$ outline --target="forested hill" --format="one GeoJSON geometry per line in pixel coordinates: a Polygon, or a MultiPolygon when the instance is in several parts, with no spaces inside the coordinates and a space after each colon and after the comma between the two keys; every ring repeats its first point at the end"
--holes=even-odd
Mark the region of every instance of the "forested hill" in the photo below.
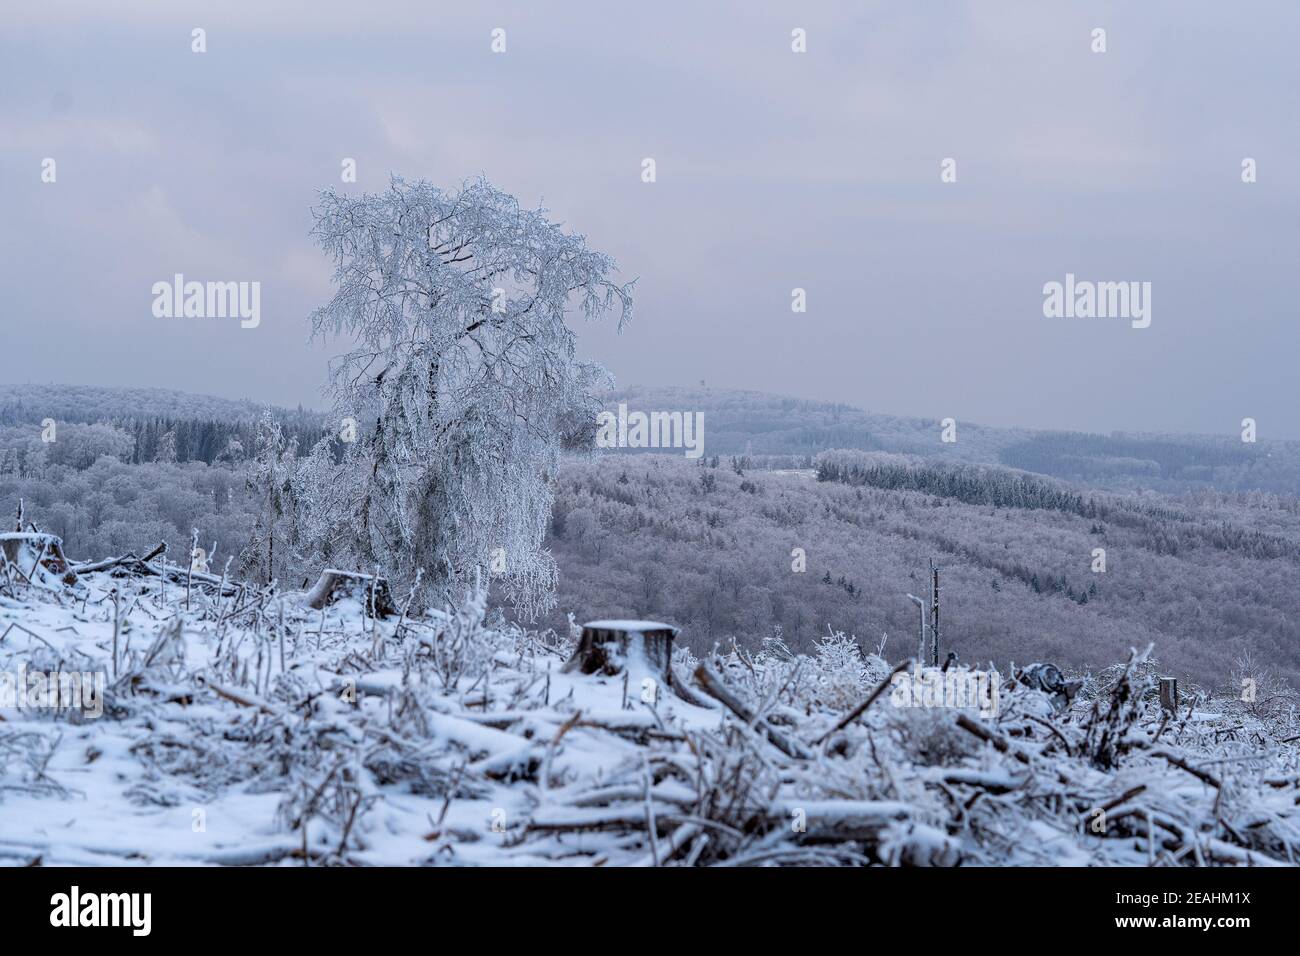
{"type": "MultiPolygon", "coordinates": [[[[937,423],[872,416],[850,408],[733,392],[646,389],[624,392],[621,399],[642,410],[698,410],[706,413],[705,458],[614,452],[566,461],[559,482],[550,543],[560,567],[559,609],[584,617],[663,617],[680,624],[696,646],[733,638],[751,647],[780,629],[791,645],[803,650],[830,625],[873,643],[883,634],[912,645],[916,612],[905,595],[923,592],[923,571],[932,556],[944,564],[946,633],[965,660],[1045,658],[1078,666],[1104,666],[1153,640],[1166,664],[1205,683],[1225,683],[1242,653],[1300,677],[1300,497],[1230,489],[1235,481],[1290,481],[1292,444],[1261,442],[1245,451],[1207,439],[1104,437],[959,427],[957,444],[939,444],[937,423]],[[1101,468],[1105,479],[1061,481],[1047,470],[1101,468]],[[1122,488],[1128,480],[1193,488],[1178,495],[1122,488]],[[838,438],[889,451],[823,451],[819,444],[838,438]],[[776,453],[765,459],[724,453],[730,444],[776,453]],[[793,548],[805,549],[807,572],[791,571],[793,548]],[[1090,570],[1098,547],[1106,551],[1106,572],[1090,570]],[[1017,455],[1038,474],[1000,463],[1017,455]],[[1123,465],[1106,458],[1123,445],[1123,465]]],[[[64,538],[67,553],[79,559],[145,551],[164,540],[175,554],[186,554],[193,529],[221,561],[245,548],[264,502],[246,487],[258,405],[160,391],[10,386],[0,392],[0,512],[13,515],[22,500],[32,521],[64,538]],[[42,441],[43,419],[58,421],[58,441],[42,441]]],[[[327,424],[317,412],[272,410],[304,455],[327,424]]]]}
{"type": "MultiPolygon", "coordinates": [[[[0,424],[38,423],[48,417],[60,422],[85,423],[163,418],[170,419],[197,419],[230,422],[255,420],[267,406],[247,399],[236,400],[159,388],[93,386],[50,383],[0,384],[0,424]]],[[[310,422],[319,426],[323,420],[322,413],[300,407],[293,409],[271,407],[275,417],[282,422],[310,422]]]]}
{"type": "Polygon", "coordinates": [[[566,464],[560,483],[549,544],[560,566],[560,608],[584,615],[661,618],[684,627],[684,638],[700,650],[733,639],[750,648],[779,633],[795,649],[806,650],[831,627],[853,633],[869,648],[886,634],[894,654],[912,653],[917,641],[917,611],[906,594],[924,594],[929,558],[942,565],[944,644],[969,662],[1044,659],[1075,667],[1098,668],[1154,641],[1162,667],[1212,687],[1228,687],[1250,657],[1297,681],[1300,666],[1300,500],[1261,492],[1165,494],[1099,491],[1084,493],[1053,480],[994,466],[953,465],[897,456],[837,452],[819,459],[820,472],[766,471],[742,459],[688,461],[680,455],[600,457],[566,464]],[[796,547],[806,556],[806,571],[795,571],[796,547]],[[1105,552],[1104,570],[1095,570],[1099,548],[1105,552]]]}
{"type": "Polygon", "coordinates": [[[63,444],[54,448],[55,457],[87,468],[101,454],[134,463],[199,461],[210,465],[222,457],[240,461],[254,450],[254,425],[266,409],[305,453],[325,432],[325,416],[320,412],[303,408],[291,409],[261,405],[249,400],[234,400],[157,388],[133,388],[29,383],[17,385],[0,384],[0,461],[8,454],[20,456],[41,445],[41,422],[52,419],[63,432],[63,444]]]}
{"type": "MultiPolygon", "coordinates": [[[[605,395],[605,407],[614,410],[623,402],[632,411],[684,411],[705,413],[705,454],[786,456],[790,467],[808,467],[811,456],[830,449],[896,452],[958,462],[1008,466],[1098,487],[1178,492],[1197,489],[1269,491],[1300,496],[1300,442],[1261,440],[1245,444],[1236,433],[1213,436],[1178,434],[1094,434],[991,427],[958,420],[955,443],[941,442],[938,420],[876,414],[849,405],[805,400],[754,392],[700,387],[634,386],[605,395]]],[[[117,427],[135,441],[128,459],[135,463],[165,460],[174,452],[176,461],[212,462],[229,448],[232,437],[249,450],[249,429],[266,407],[251,400],[233,400],[163,389],[27,384],[0,386],[0,447],[11,447],[48,417],[62,423],[101,423],[117,427]]],[[[271,408],[284,430],[306,449],[325,431],[325,413],[301,408],[271,408]]]]}
{"type": "Polygon", "coordinates": [[[807,467],[807,457],[832,448],[903,453],[959,462],[1004,465],[1098,487],[1148,489],[1171,492],[1197,489],[1258,490],[1300,495],[1300,442],[1260,439],[1254,443],[1243,442],[1236,431],[1218,435],[1053,432],[986,426],[957,420],[956,442],[942,442],[939,420],[875,414],[849,405],[803,400],[754,392],[696,387],[636,387],[617,390],[606,397],[605,407],[612,410],[624,402],[630,411],[703,411],[706,455],[789,455],[788,465],[807,467]]]}
{"type": "Polygon", "coordinates": [[[1001,449],[1034,435],[1032,431],[993,428],[960,421],[957,443],[941,443],[938,420],[874,414],[849,405],[792,398],[757,392],[697,387],[635,386],[614,391],[605,398],[605,408],[616,409],[619,403],[626,403],[630,411],[677,410],[705,413],[705,451],[709,454],[733,454],[806,456],[834,448],[892,451],[919,454],[938,454],[966,461],[996,462],[1001,449]]]}

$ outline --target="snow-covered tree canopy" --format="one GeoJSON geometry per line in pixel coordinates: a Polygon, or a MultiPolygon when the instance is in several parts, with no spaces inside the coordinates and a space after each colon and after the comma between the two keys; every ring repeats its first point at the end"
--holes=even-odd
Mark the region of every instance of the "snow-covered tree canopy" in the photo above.
{"type": "Polygon", "coordinates": [[[322,194],[312,234],[334,261],[337,293],[312,316],[314,338],[350,340],[353,348],[332,362],[331,375],[339,415],[356,417],[362,432],[348,447],[342,474],[317,474],[319,498],[337,501],[341,478],[349,513],[326,515],[319,532],[336,542],[354,540],[357,564],[380,566],[399,580],[411,580],[420,568],[425,582],[441,592],[486,565],[504,576],[507,594],[531,611],[545,604],[553,587],[554,564],[541,547],[552,500],[551,485],[563,445],[589,443],[598,409],[591,392],[608,380],[603,368],[575,360],[575,334],[565,321],[572,310],[592,321],[616,312],[620,328],[630,319],[632,283],[616,284],[613,259],[588,249],[584,237],[566,232],[542,210],[522,210],[516,200],[480,178],[453,192],[395,177],[386,191],[377,195],[322,194]],[[351,533],[338,534],[341,520],[351,533]]]}

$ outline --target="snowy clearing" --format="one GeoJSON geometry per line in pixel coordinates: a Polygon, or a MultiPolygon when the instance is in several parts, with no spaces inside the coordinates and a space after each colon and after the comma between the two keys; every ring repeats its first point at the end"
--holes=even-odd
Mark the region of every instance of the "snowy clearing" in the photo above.
{"type": "Polygon", "coordinates": [[[371,619],[354,595],[315,611],[296,593],[144,574],[142,563],[81,573],[76,586],[43,588],[12,581],[0,591],[0,672],[103,674],[102,717],[42,706],[40,696],[0,701],[0,862],[11,864],[677,865],[868,864],[941,865],[1261,865],[1294,863],[1299,842],[1300,763],[1291,711],[1256,712],[1235,700],[1188,698],[1176,717],[1162,714],[1142,658],[1086,684],[1068,713],[1056,714],[1044,693],[1005,681],[994,719],[964,708],[899,706],[890,689],[891,666],[844,635],[829,635],[815,656],[796,656],[771,642],[755,657],[734,649],[702,663],[676,649],[670,687],[643,688],[641,675],[563,672],[575,641],[502,625],[479,597],[448,613],[371,619]]]}

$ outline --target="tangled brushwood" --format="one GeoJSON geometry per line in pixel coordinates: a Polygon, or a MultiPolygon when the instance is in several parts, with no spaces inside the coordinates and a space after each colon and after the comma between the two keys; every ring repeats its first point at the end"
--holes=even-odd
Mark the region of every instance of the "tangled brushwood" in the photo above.
{"type": "Polygon", "coordinates": [[[1300,860],[1300,735],[1293,697],[1273,686],[1266,702],[1185,690],[1176,712],[1162,709],[1149,650],[1084,683],[1069,700],[1003,677],[995,716],[956,706],[902,706],[893,690],[911,662],[891,664],[843,635],[831,635],[806,657],[771,639],[753,654],[737,646],[697,661],[679,647],[666,664],[631,644],[588,673],[574,665],[575,638],[508,625],[490,611],[481,588],[443,610],[416,611],[405,593],[379,602],[380,580],[357,574],[304,593],[241,584],[167,563],[165,554],[69,566],[46,578],[24,565],[0,576],[0,671],[104,673],[102,717],[39,700],[0,703],[0,858],[6,863],[201,863],[235,865],[635,865],[658,866],[839,865],[1287,865],[1300,860]]]}

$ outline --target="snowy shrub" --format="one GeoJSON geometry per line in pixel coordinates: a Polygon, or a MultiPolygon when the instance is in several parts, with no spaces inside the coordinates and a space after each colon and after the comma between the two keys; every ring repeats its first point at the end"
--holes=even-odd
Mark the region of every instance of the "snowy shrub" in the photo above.
{"type": "Polygon", "coordinates": [[[815,643],[816,654],[811,659],[813,676],[807,684],[805,701],[835,712],[847,711],[860,702],[869,689],[886,675],[889,669],[879,657],[872,655],[864,657],[856,638],[841,631],[831,630],[827,637],[815,643]]]}
{"type": "Polygon", "coordinates": [[[0,803],[6,792],[25,794],[65,796],[67,792],[47,771],[61,738],[41,732],[26,730],[10,730],[0,727],[0,803]]]}
{"type": "Polygon", "coordinates": [[[942,709],[912,708],[893,708],[892,724],[901,748],[907,758],[920,766],[955,766],[978,750],[977,741],[954,724],[952,712],[942,709]]]}
{"type": "Polygon", "coordinates": [[[1277,719],[1287,715],[1295,715],[1300,700],[1294,688],[1271,668],[1260,664],[1249,651],[1245,651],[1238,658],[1229,679],[1228,695],[1243,702],[1248,712],[1257,717],[1277,719]]]}

